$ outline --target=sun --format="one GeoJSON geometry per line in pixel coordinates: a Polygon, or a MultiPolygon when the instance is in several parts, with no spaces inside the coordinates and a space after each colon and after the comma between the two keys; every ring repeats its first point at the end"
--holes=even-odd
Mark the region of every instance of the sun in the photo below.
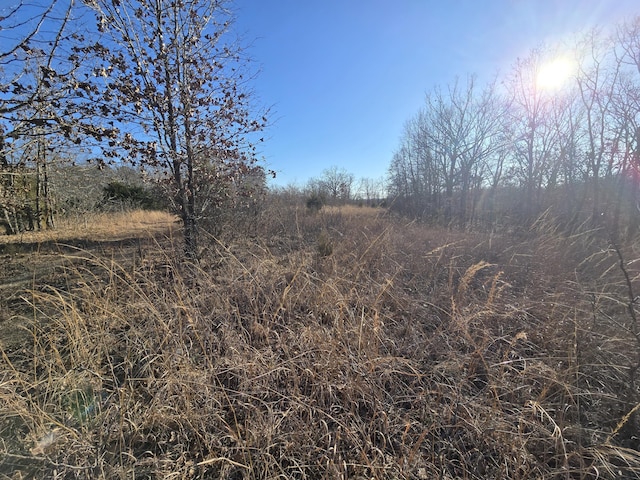
{"type": "Polygon", "coordinates": [[[575,66],[570,60],[560,57],[546,63],[541,66],[537,75],[536,82],[537,86],[541,89],[553,91],[559,90],[569,79],[575,73],[575,66]]]}

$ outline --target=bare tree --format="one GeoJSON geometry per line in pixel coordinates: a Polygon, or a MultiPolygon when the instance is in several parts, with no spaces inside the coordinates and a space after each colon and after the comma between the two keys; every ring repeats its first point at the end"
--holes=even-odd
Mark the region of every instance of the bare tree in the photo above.
{"type": "Polygon", "coordinates": [[[380,178],[376,179],[367,177],[364,177],[359,180],[357,194],[359,198],[366,202],[367,206],[373,206],[375,202],[379,201],[383,198],[384,192],[384,179],[380,178]]]}
{"type": "Polygon", "coordinates": [[[425,97],[425,105],[416,117],[406,125],[402,146],[394,158],[391,173],[396,184],[400,181],[408,182],[406,187],[411,193],[415,207],[424,212],[430,211],[439,215],[447,222],[455,219],[463,226],[472,218],[476,200],[485,181],[486,168],[495,152],[503,144],[500,137],[504,115],[504,103],[499,101],[494,84],[490,84],[478,94],[474,77],[469,77],[464,85],[457,81],[445,91],[436,89],[425,97]]]}
{"type": "Polygon", "coordinates": [[[620,64],[613,59],[615,52],[611,39],[604,37],[599,31],[591,31],[582,41],[578,48],[586,53],[579,64],[579,73],[577,77],[577,85],[584,118],[585,158],[584,166],[586,179],[590,184],[592,221],[599,222],[602,209],[602,198],[601,185],[604,177],[610,179],[614,171],[614,163],[612,145],[619,143],[621,132],[615,119],[614,106],[615,94],[619,84],[620,64]]]}
{"type": "Polygon", "coordinates": [[[514,127],[513,150],[513,173],[524,190],[522,210],[526,219],[530,219],[538,213],[542,205],[544,191],[558,153],[558,136],[557,123],[555,119],[558,97],[540,88],[537,83],[538,74],[545,59],[546,52],[542,50],[534,50],[527,58],[518,60],[507,83],[512,99],[509,120],[514,127]]]}
{"type": "Polygon", "coordinates": [[[618,172],[619,183],[617,190],[618,201],[615,208],[613,221],[617,229],[626,224],[628,236],[634,236],[640,228],[640,216],[638,212],[640,206],[640,133],[640,81],[640,15],[619,26],[616,35],[615,55],[620,72],[617,88],[613,96],[614,117],[620,133],[619,140],[614,146],[614,156],[618,172]],[[627,213],[627,221],[622,221],[623,211],[627,213]]]}
{"type": "Polygon", "coordinates": [[[326,194],[328,198],[335,202],[346,202],[351,199],[354,175],[348,172],[345,169],[333,166],[324,170],[319,180],[322,189],[326,194]]]}
{"type": "Polygon", "coordinates": [[[424,107],[410,120],[405,123],[400,146],[394,155],[389,170],[389,193],[393,199],[393,207],[405,213],[420,218],[435,218],[440,214],[443,184],[436,160],[436,153],[430,144],[429,135],[430,124],[424,107]]]}

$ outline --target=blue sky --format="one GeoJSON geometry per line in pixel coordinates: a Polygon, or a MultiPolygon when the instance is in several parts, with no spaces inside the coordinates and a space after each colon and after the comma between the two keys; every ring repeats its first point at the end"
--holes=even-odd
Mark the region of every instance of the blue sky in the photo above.
{"type": "Polygon", "coordinates": [[[235,27],[251,45],[248,52],[261,70],[252,86],[260,102],[273,108],[272,125],[267,131],[261,151],[267,166],[277,172],[276,185],[303,184],[311,177],[319,177],[324,169],[336,165],[360,177],[378,178],[385,175],[405,123],[421,107],[425,93],[438,85],[443,86],[471,73],[477,74],[481,82],[508,71],[516,60],[543,43],[555,44],[582,30],[597,26],[606,27],[640,14],[639,0],[236,0],[237,20],[235,27]]]}

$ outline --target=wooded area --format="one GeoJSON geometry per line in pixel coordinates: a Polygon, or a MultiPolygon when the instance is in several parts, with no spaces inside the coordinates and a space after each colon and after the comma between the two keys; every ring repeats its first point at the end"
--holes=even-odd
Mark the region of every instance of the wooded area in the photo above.
{"type": "Polygon", "coordinates": [[[400,145],[390,165],[388,190],[395,209],[403,213],[443,223],[497,229],[514,225],[529,225],[547,211],[570,231],[585,222],[635,234],[638,227],[638,193],[639,141],[638,104],[640,100],[640,21],[636,19],[609,32],[594,31],[577,38],[572,46],[541,48],[518,60],[510,72],[481,87],[473,75],[427,93],[424,104],[417,114],[406,123],[400,145]],[[540,84],[539,77],[543,66],[559,58],[571,62],[573,73],[564,84],[551,88],[540,84]]]}

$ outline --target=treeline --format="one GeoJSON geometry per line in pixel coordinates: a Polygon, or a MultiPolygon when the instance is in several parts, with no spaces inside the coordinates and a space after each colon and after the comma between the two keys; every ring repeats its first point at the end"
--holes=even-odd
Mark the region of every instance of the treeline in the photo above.
{"type": "Polygon", "coordinates": [[[98,169],[95,165],[71,165],[54,161],[47,163],[34,161],[16,165],[6,164],[0,171],[0,227],[4,227],[0,234],[15,234],[55,227],[58,218],[71,216],[80,217],[93,212],[131,209],[135,208],[152,209],[167,209],[166,195],[159,184],[146,182],[140,173],[128,167],[98,169]]]}
{"type": "MultiPolygon", "coordinates": [[[[59,159],[39,164],[35,159],[20,165],[7,164],[0,171],[0,234],[12,235],[34,230],[54,229],[59,218],[73,218],[80,221],[84,216],[99,212],[117,212],[135,209],[175,211],[167,181],[160,177],[150,178],[136,169],[126,166],[98,168],[95,164],[76,165],[59,159]]],[[[209,182],[206,199],[209,203],[202,206],[200,217],[203,227],[217,234],[234,220],[253,214],[262,203],[266,190],[264,176],[251,177],[247,176],[231,185],[227,181],[209,182]]]]}
{"type": "Polygon", "coordinates": [[[400,144],[389,167],[388,192],[393,201],[391,207],[406,215],[450,225],[484,227],[529,225],[547,211],[569,230],[587,222],[633,233],[638,229],[640,123],[640,17],[607,33],[593,31],[578,38],[570,46],[537,49],[515,63],[509,74],[481,87],[473,76],[427,93],[421,109],[405,125],[400,144]],[[543,84],[541,74],[554,62],[573,72],[561,85],[543,84]]]}
{"type": "Polygon", "coordinates": [[[272,186],[270,190],[271,198],[291,204],[305,203],[309,210],[319,210],[326,205],[332,206],[348,204],[362,206],[377,207],[386,205],[386,180],[382,177],[378,178],[366,177],[356,178],[354,174],[341,167],[334,165],[323,170],[320,176],[310,178],[304,185],[291,184],[286,186],[272,186]]]}

